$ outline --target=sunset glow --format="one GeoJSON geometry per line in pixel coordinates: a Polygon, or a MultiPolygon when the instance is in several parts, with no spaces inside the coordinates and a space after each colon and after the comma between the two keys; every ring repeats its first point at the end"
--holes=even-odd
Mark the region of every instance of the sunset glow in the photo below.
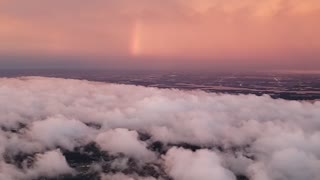
{"type": "Polygon", "coordinates": [[[268,0],[264,1],[250,0],[241,1],[235,0],[197,0],[148,1],[144,0],[140,1],[118,0],[102,1],[72,0],[67,3],[63,1],[40,1],[36,0],[24,1],[13,0],[9,1],[1,0],[0,13],[0,53],[4,55],[13,54],[17,55],[48,56],[72,56],[103,57],[106,65],[110,61],[110,57],[126,57],[128,62],[132,58],[149,56],[149,60],[156,59],[167,61],[183,63],[187,61],[192,64],[209,64],[213,65],[234,63],[243,65],[252,64],[265,64],[269,67],[278,66],[291,66],[297,69],[302,65],[312,64],[312,69],[320,67],[320,26],[319,22],[320,14],[320,0],[268,0]]]}

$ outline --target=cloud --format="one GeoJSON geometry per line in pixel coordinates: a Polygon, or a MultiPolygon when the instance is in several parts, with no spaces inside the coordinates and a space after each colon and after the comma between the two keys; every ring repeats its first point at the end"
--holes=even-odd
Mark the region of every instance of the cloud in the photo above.
{"type": "Polygon", "coordinates": [[[320,173],[316,167],[320,167],[320,160],[315,157],[314,155],[295,149],[287,149],[275,153],[273,154],[272,159],[269,165],[271,167],[269,173],[273,180],[274,179],[291,179],[289,180],[308,179],[315,179],[319,177],[320,177],[320,173]],[[291,158],[294,157],[296,158],[291,158]]]}
{"type": "Polygon", "coordinates": [[[66,160],[64,156],[62,154],[60,150],[52,150],[54,151],[49,151],[43,154],[37,154],[35,157],[35,162],[32,168],[27,170],[27,175],[31,177],[55,177],[59,175],[69,174],[73,174],[73,169],[68,165],[66,160]]]}
{"type": "MultiPolygon", "coordinates": [[[[48,151],[42,154],[36,154],[33,160],[34,161],[32,166],[30,167],[25,166],[24,169],[20,169],[15,166],[11,164],[6,163],[2,161],[0,163],[0,178],[3,179],[13,180],[32,179],[36,179],[42,177],[46,177],[50,178],[59,176],[60,175],[70,174],[74,173],[74,171],[67,163],[65,158],[62,154],[60,150],[51,150],[53,151],[48,151]]],[[[27,164],[28,159],[23,159],[27,164]]]]}
{"type": "Polygon", "coordinates": [[[13,165],[9,164],[6,163],[1,161],[0,166],[0,179],[14,180],[18,179],[22,179],[24,176],[23,172],[22,172],[13,165]]]}
{"type": "Polygon", "coordinates": [[[213,178],[217,179],[230,180],[235,180],[236,178],[232,172],[222,167],[221,161],[218,155],[213,152],[206,150],[201,150],[194,152],[182,149],[172,148],[168,152],[164,158],[166,167],[168,172],[174,179],[179,180],[193,180],[198,179],[209,180],[213,178]]]}
{"type": "Polygon", "coordinates": [[[0,78],[0,102],[5,105],[0,107],[0,144],[0,177],[8,179],[21,179],[28,174],[32,174],[55,177],[65,173],[70,173],[75,176],[81,174],[76,162],[82,159],[86,167],[99,167],[97,173],[108,178],[128,178],[139,179],[143,177],[170,179],[194,179],[201,176],[201,180],[215,176],[230,180],[244,176],[251,180],[302,179],[318,180],[320,176],[317,170],[320,158],[320,145],[318,141],[320,133],[320,102],[292,101],[273,99],[268,96],[216,94],[199,91],[184,91],[173,89],[160,89],[129,85],[110,84],[77,80],[36,77],[22,77],[20,78],[0,78]],[[71,173],[71,163],[73,168],[71,173]]]}
{"type": "Polygon", "coordinates": [[[250,170],[252,170],[252,177],[255,179],[269,180],[278,179],[288,180],[311,179],[317,179],[320,177],[320,173],[317,168],[320,164],[320,160],[313,155],[305,152],[298,149],[287,149],[278,151],[271,155],[271,159],[263,163],[259,163],[251,165],[250,170]]]}
{"type": "Polygon", "coordinates": [[[126,129],[113,129],[115,130],[110,130],[105,132],[98,135],[96,139],[97,144],[102,148],[100,149],[107,151],[111,153],[124,153],[124,154],[135,158],[139,160],[150,161],[154,160],[155,159],[155,155],[145,147],[148,145],[144,142],[139,141],[138,137],[138,133],[135,131],[130,131],[126,129]]]}
{"type": "Polygon", "coordinates": [[[69,120],[62,117],[52,118],[54,117],[48,119],[40,121],[33,122],[30,127],[30,129],[27,133],[33,140],[38,142],[46,147],[52,148],[57,146],[61,147],[65,149],[72,150],[76,147],[83,144],[87,144],[87,139],[90,139],[90,136],[94,131],[88,127],[83,123],[76,120],[69,120]]]}
{"type": "Polygon", "coordinates": [[[133,177],[129,176],[119,173],[119,174],[108,175],[104,175],[102,176],[102,180],[155,180],[157,179],[151,177],[147,177],[131,176],[133,177]]]}

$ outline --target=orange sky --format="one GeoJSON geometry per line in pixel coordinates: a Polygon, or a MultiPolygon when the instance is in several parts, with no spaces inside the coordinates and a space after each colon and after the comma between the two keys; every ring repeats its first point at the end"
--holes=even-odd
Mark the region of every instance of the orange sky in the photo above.
{"type": "Polygon", "coordinates": [[[286,64],[294,63],[298,65],[312,63],[315,68],[320,69],[320,22],[320,0],[314,0],[66,0],[29,0],[25,1],[17,0],[0,0],[0,54],[9,55],[38,56],[71,56],[104,57],[106,62],[112,57],[121,57],[126,59],[148,59],[148,61],[164,61],[189,62],[196,64],[235,63],[244,64],[248,63],[265,64],[286,64]]]}

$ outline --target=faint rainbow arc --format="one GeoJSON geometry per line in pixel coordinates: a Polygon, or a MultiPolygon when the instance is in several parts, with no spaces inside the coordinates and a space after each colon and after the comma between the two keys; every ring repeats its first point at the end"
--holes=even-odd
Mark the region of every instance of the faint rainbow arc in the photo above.
{"type": "Polygon", "coordinates": [[[133,28],[132,38],[131,45],[131,53],[134,57],[135,56],[141,55],[142,51],[142,36],[143,34],[142,29],[142,25],[141,21],[138,20],[134,23],[133,28]]]}

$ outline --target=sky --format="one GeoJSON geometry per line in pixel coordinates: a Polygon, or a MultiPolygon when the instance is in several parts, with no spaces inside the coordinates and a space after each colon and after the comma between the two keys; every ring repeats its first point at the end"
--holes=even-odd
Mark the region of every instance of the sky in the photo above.
{"type": "Polygon", "coordinates": [[[31,67],[62,67],[95,66],[109,68],[168,68],[172,67],[176,68],[241,69],[255,69],[274,70],[278,69],[295,70],[320,70],[320,0],[170,0],[54,0],[30,0],[26,1],[16,0],[0,0],[0,67],[11,67],[16,68],[31,67]]]}

